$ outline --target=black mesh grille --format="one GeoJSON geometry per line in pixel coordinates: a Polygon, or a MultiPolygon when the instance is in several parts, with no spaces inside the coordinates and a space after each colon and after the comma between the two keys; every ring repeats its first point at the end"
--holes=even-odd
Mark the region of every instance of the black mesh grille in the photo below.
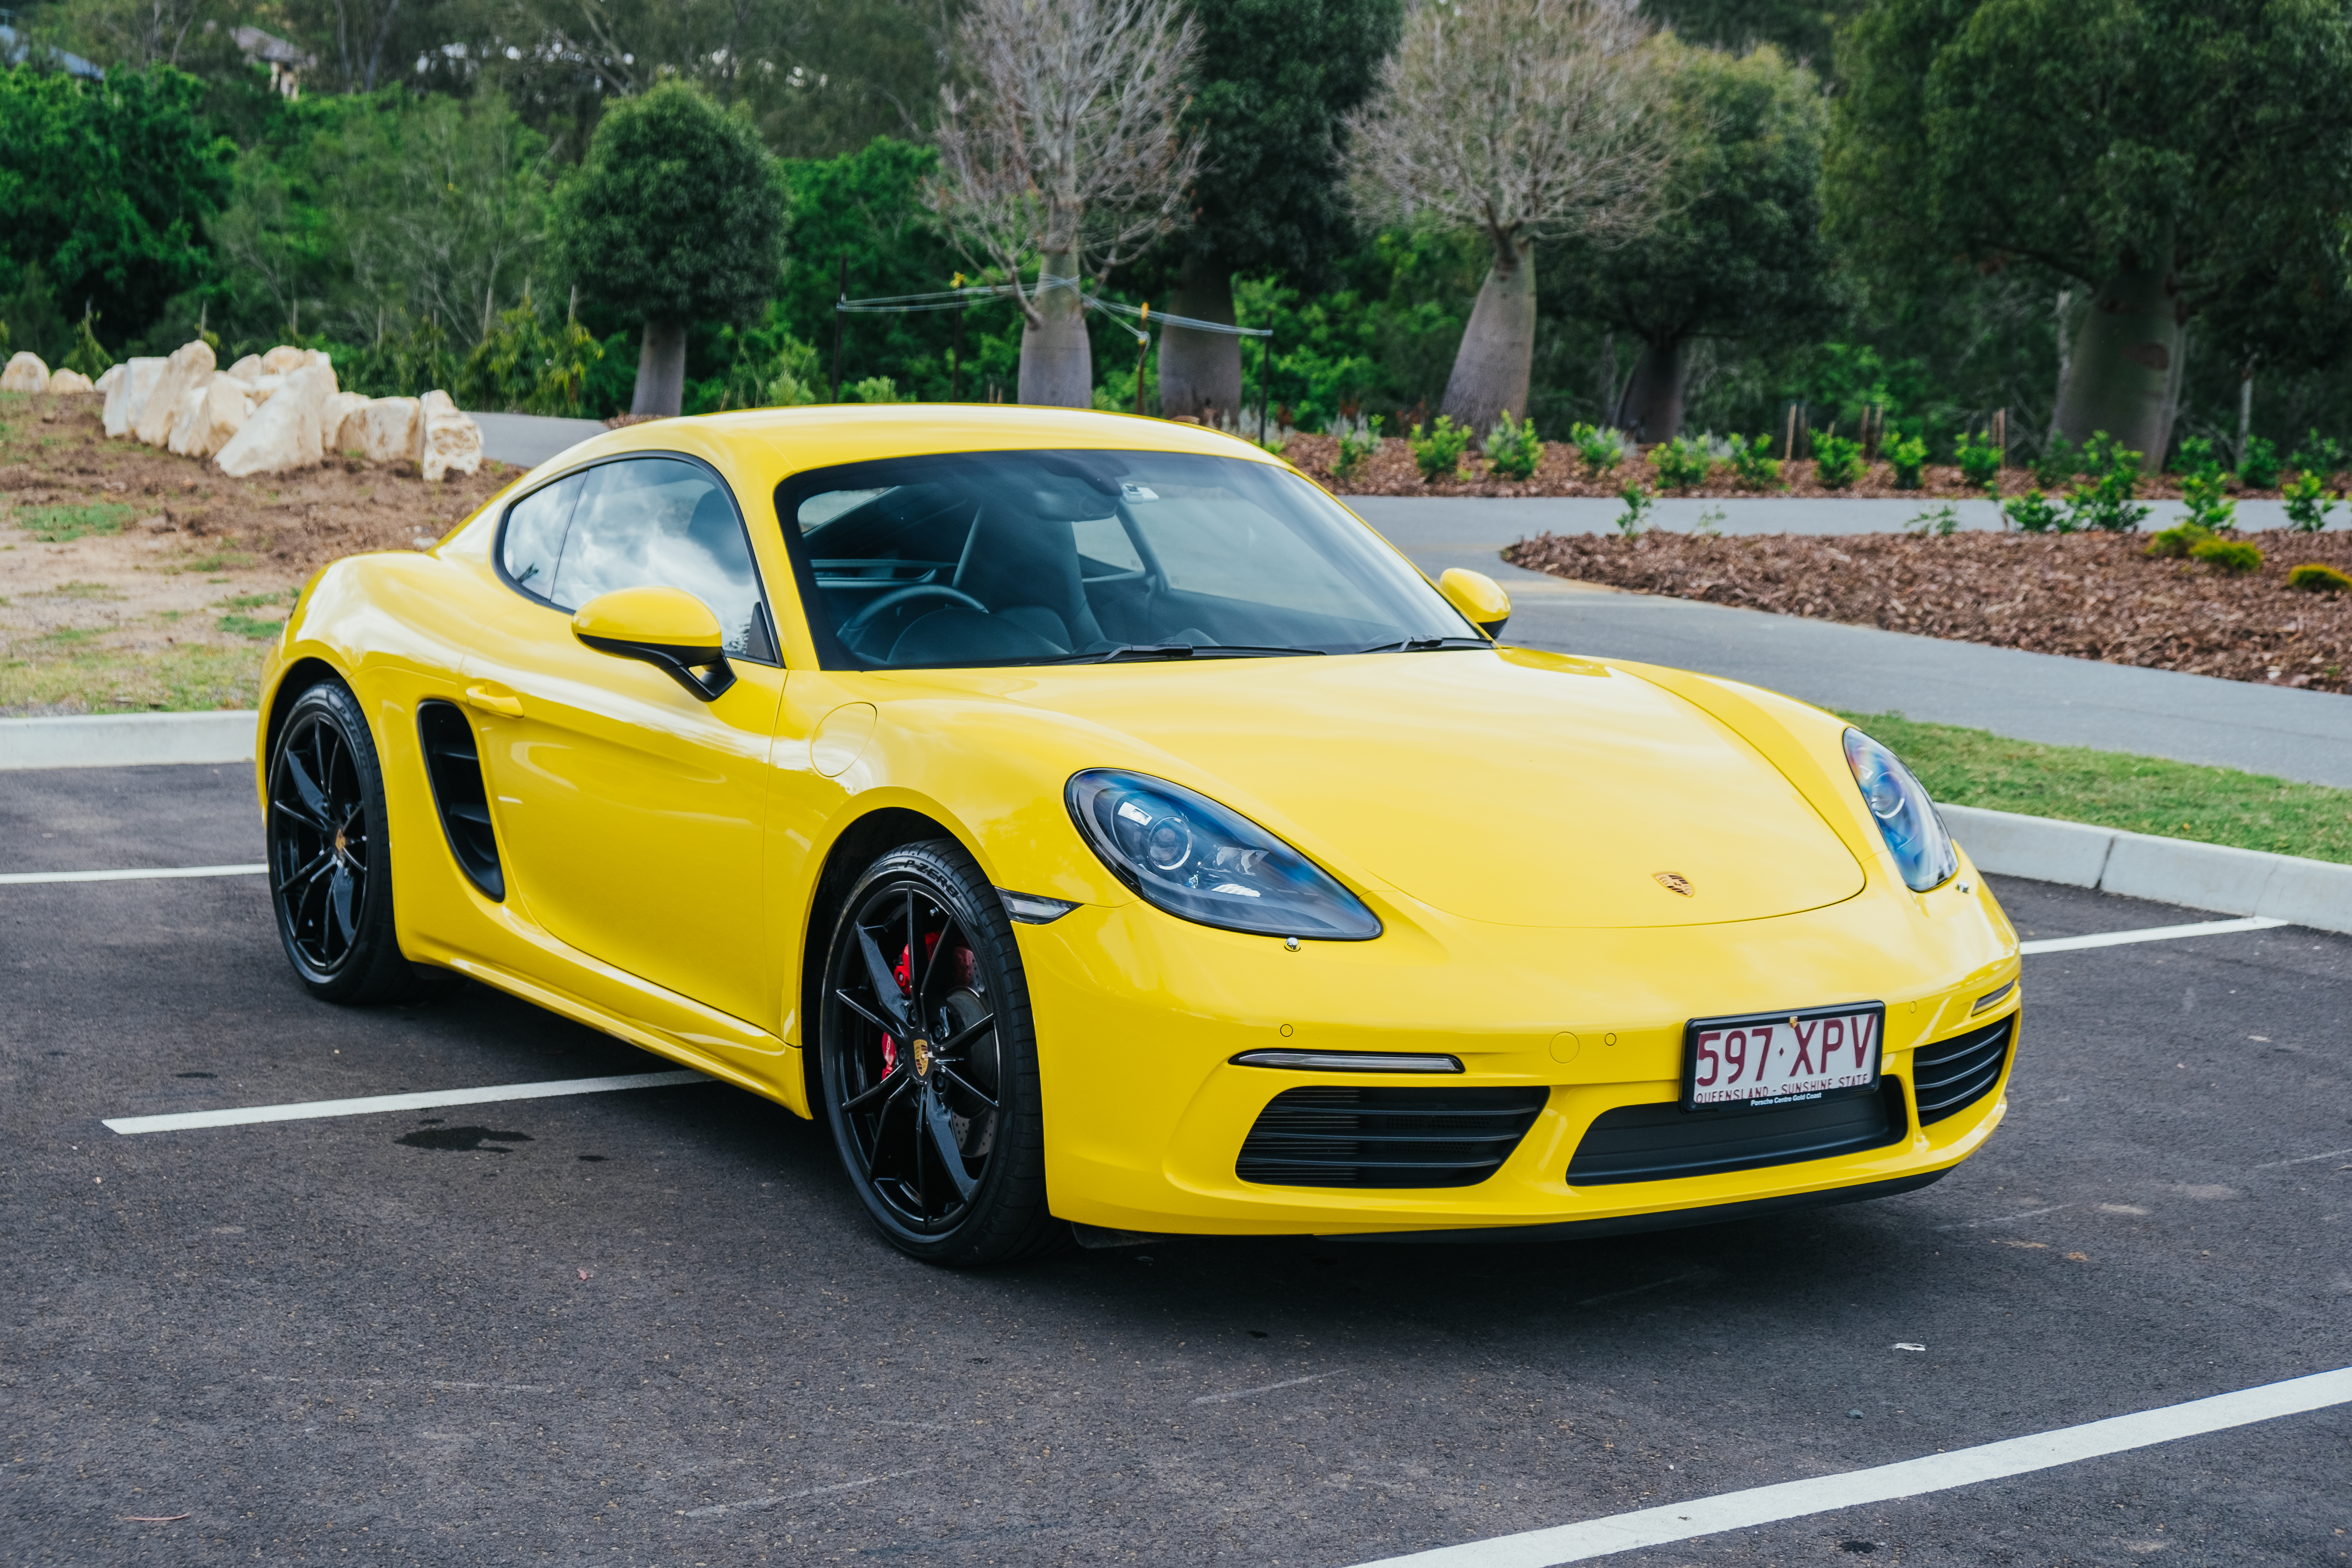
{"type": "Polygon", "coordinates": [[[1235,1173],[1243,1180],[1260,1184],[1313,1187],[1412,1188],[1467,1186],[1486,1179],[1509,1157],[1544,1104],[1549,1091],[1542,1088],[1427,1089],[1328,1087],[1292,1089],[1276,1097],[1258,1117],[1239,1154],[1235,1173]]]}
{"type": "Polygon", "coordinates": [[[2009,1017],[1969,1033],[1916,1047],[1913,1058],[1914,1085],[1920,1122],[1927,1125],[1957,1114],[1991,1090],[2005,1068],[2016,1020],[2014,1013],[2009,1017]]]}
{"type": "Polygon", "coordinates": [[[1878,1147],[1901,1141],[1907,1130],[1899,1085],[1885,1079],[1877,1094],[1767,1109],[1685,1112],[1673,1103],[1622,1107],[1601,1113],[1588,1129],[1567,1168],[1567,1181],[1575,1186],[1667,1179],[1785,1164],[1878,1147]]]}

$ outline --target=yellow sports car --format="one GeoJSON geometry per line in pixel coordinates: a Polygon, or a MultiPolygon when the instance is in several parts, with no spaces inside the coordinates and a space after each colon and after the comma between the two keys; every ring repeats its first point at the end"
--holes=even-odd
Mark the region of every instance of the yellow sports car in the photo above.
{"type": "Polygon", "coordinates": [[[266,674],[257,764],[278,930],[301,982],[330,1002],[382,1001],[452,969],[822,1120],[874,1224],[913,1257],[966,1266],[1137,1233],[1565,1237],[1726,1218],[1918,1188],[1972,1154],[2000,1119],[2019,1017],[2017,937],[1909,773],[1880,745],[1822,710],[1722,679],[1500,645],[1507,600],[1476,573],[1429,580],[1324,491],[1258,448],[1186,424],[1000,405],[762,411],[644,424],[595,437],[536,469],[428,552],[346,558],[306,585],[266,674]]]}

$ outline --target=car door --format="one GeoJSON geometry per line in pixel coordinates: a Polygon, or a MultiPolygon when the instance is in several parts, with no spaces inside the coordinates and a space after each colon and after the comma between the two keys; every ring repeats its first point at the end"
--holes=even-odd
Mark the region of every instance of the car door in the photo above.
{"type": "Polygon", "coordinates": [[[467,664],[467,700],[476,711],[498,832],[512,868],[512,884],[530,919],[567,946],[772,1033],[777,1026],[761,891],[768,763],[784,676],[740,510],[719,473],[696,459],[667,454],[619,458],[561,478],[513,503],[498,540],[498,566],[517,595],[514,609],[483,630],[467,664]],[[592,650],[572,636],[571,611],[613,589],[651,585],[677,587],[698,596],[720,620],[735,683],[709,701],[652,665],[592,650]]]}

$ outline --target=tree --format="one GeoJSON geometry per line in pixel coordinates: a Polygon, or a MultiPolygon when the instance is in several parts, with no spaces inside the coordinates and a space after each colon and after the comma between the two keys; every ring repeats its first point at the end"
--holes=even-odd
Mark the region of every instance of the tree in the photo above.
{"type": "Polygon", "coordinates": [[[1826,194],[1834,231],[1885,272],[1918,277],[1923,261],[1961,255],[1985,269],[2025,266],[2087,286],[2092,299],[2065,357],[2054,426],[2075,442],[2105,429],[2158,465],[2168,447],[2188,322],[2218,308],[2232,319],[2243,352],[2298,363],[2337,338],[2347,304],[2335,216],[2352,194],[2352,47],[2341,5],[2326,0],[1884,0],[1856,20],[1839,54],[1847,89],[1833,107],[1826,194]]]}
{"type": "Polygon", "coordinates": [[[1629,0],[1464,0],[1457,5],[1425,5],[1413,16],[1374,109],[1358,121],[1362,180],[1373,201],[1395,215],[1423,214],[1486,235],[1493,256],[1445,389],[1442,409],[1462,425],[1484,432],[1506,411],[1525,416],[1536,325],[1535,247],[1539,240],[1580,237],[1595,243],[1629,238],[1650,223],[1670,161],[1674,131],[1662,80],[1643,48],[1651,35],[1629,0]]]}
{"type": "Polygon", "coordinates": [[[687,326],[693,321],[747,321],[777,287],[786,197],[772,162],[744,114],[722,112],[698,88],[667,80],[642,96],[612,104],[597,129],[583,164],[556,191],[556,229],[564,272],[589,297],[643,328],[634,413],[677,415],[683,396],[687,326]]]}
{"type": "MultiPolygon", "coordinates": [[[[925,183],[936,174],[937,151],[884,136],[855,153],[826,160],[786,160],[783,168],[792,200],[785,273],[777,300],[785,326],[801,340],[818,346],[831,343],[843,263],[854,295],[887,297],[945,289],[956,269],[956,258],[924,205],[925,183]]],[[[887,374],[907,393],[944,400],[949,390],[945,353],[954,324],[947,312],[856,315],[846,319],[847,380],[887,374]]],[[[982,306],[992,319],[999,308],[982,306]]]]}
{"type": "Polygon", "coordinates": [[[1820,234],[1819,181],[1827,110],[1816,79],[1768,44],[1741,58],[1661,40],[1685,136],[1667,185],[1666,214],[1654,230],[1624,247],[1578,245],[1565,258],[1561,309],[1638,338],[1643,347],[1613,421],[1648,441],[1666,440],[1679,432],[1693,342],[1702,338],[1784,341],[1832,325],[1841,300],[1832,255],[1820,234]]]}
{"type": "Polygon", "coordinates": [[[959,26],[958,38],[973,85],[968,92],[943,89],[940,175],[930,187],[933,205],[969,259],[1011,284],[1024,323],[1018,384],[1022,403],[1085,407],[1091,400],[1092,357],[1082,313],[1088,268],[1097,280],[1182,223],[1184,195],[1200,169],[1200,138],[1181,125],[1182,83],[1198,48],[1199,26],[1171,0],[976,0],[959,26]],[[1037,280],[1023,281],[1034,258],[1037,280]]]}
{"type": "MultiPolygon", "coordinates": [[[[1194,7],[1202,37],[1195,89],[1183,121],[1201,136],[1204,163],[1192,192],[1193,221],[1179,237],[1174,314],[1234,323],[1233,278],[1237,271],[1278,271],[1305,285],[1328,283],[1334,254],[1349,247],[1353,237],[1342,189],[1346,116],[1368,100],[1402,29],[1402,0],[1224,0],[1194,7]]],[[[1209,407],[1233,411],[1243,403],[1240,340],[1233,335],[1169,328],[1161,337],[1158,378],[1162,413],[1195,415],[1209,407]]]]}

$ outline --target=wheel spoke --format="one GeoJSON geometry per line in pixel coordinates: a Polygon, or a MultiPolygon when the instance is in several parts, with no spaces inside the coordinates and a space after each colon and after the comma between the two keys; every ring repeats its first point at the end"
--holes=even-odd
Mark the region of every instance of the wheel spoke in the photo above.
{"type": "Polygon", "coordinates": [[[892,1019],[890,1032],[904,1035],[914,1032],[907,1020],[903,995],[894,972],[870,934],[861,923],[855,927],[870,984],[874,990],[877,1003],[885,1015],[892,1019]]]}
{"type": "Polygon", "coordinates": [[[903,1030],[903,1026],[891,1023],[878,1016],[845,990],[837,989],[835,994],[837,1000],[874,1027],[886,1034],[895,1034],[903,1030]]]}
{"type": "Polygon", "coordinates": [[[979,1101],[992,1112],[1000,1109],[995,1100],[973,1086],[970,1081],[942,1064],[935,1068],[965,1093],[979,1101]]]}
{"type": "Polygon", "coordinates": [[[934,1150],[961,1199],[969,1201],[978,1184],[965,1171],[963,1161],[948,1112],[936,1092],[927,1088],[919,1097],[921,1113],[934,1150]]]}
{"type": "Polygon", "coordinates": [[[901,1068],[894,1068],[874,1085],[842,1104],[844,1112],[856,1112],[879,1097],[896,1097],[911,1080],[908,1074],[901,1068]]]}
{"type": "Polygon", "coordinates": [[[940,970],[941,960],[953,950],[951,938],[958,930],[958,923],[952,912],[949,911],[945,916],[936,942],[930,949],[921,982],[916,993],[919,1008],[930,1001],[933,983],[940,970]]]}
{"type": "Polygon", "coordinates": [[[332,859],[331,851],[322,848],[312,859],[283,879],[281,889],[291,893],[299,887],[306,889],[308,884],[331,864],[332,859]]]}
{"type": "Polygon", "coordinates": [[[289,745],[282,755],[286,771],[308,815],[307,821],[322,832],[331,831],[326,826],[330,814],[329,804],[320,786],[305,769],[294,748],[289,745]]]}
{"type": "Polygon", "coordinates": [[[356,931],[352,910],[356,880],[347,868],[337,866],[331,880],[331,905],[337,928],[346,948],[353,941],[356,931]]]}
{"type": "Polygon", "coordinates": [[[953,1036],[937,1045],[935,1053],[942,1057],[951,1057],[979,1035],[992,1027],[992,1013],[958,1030],[953,1036]]]}

